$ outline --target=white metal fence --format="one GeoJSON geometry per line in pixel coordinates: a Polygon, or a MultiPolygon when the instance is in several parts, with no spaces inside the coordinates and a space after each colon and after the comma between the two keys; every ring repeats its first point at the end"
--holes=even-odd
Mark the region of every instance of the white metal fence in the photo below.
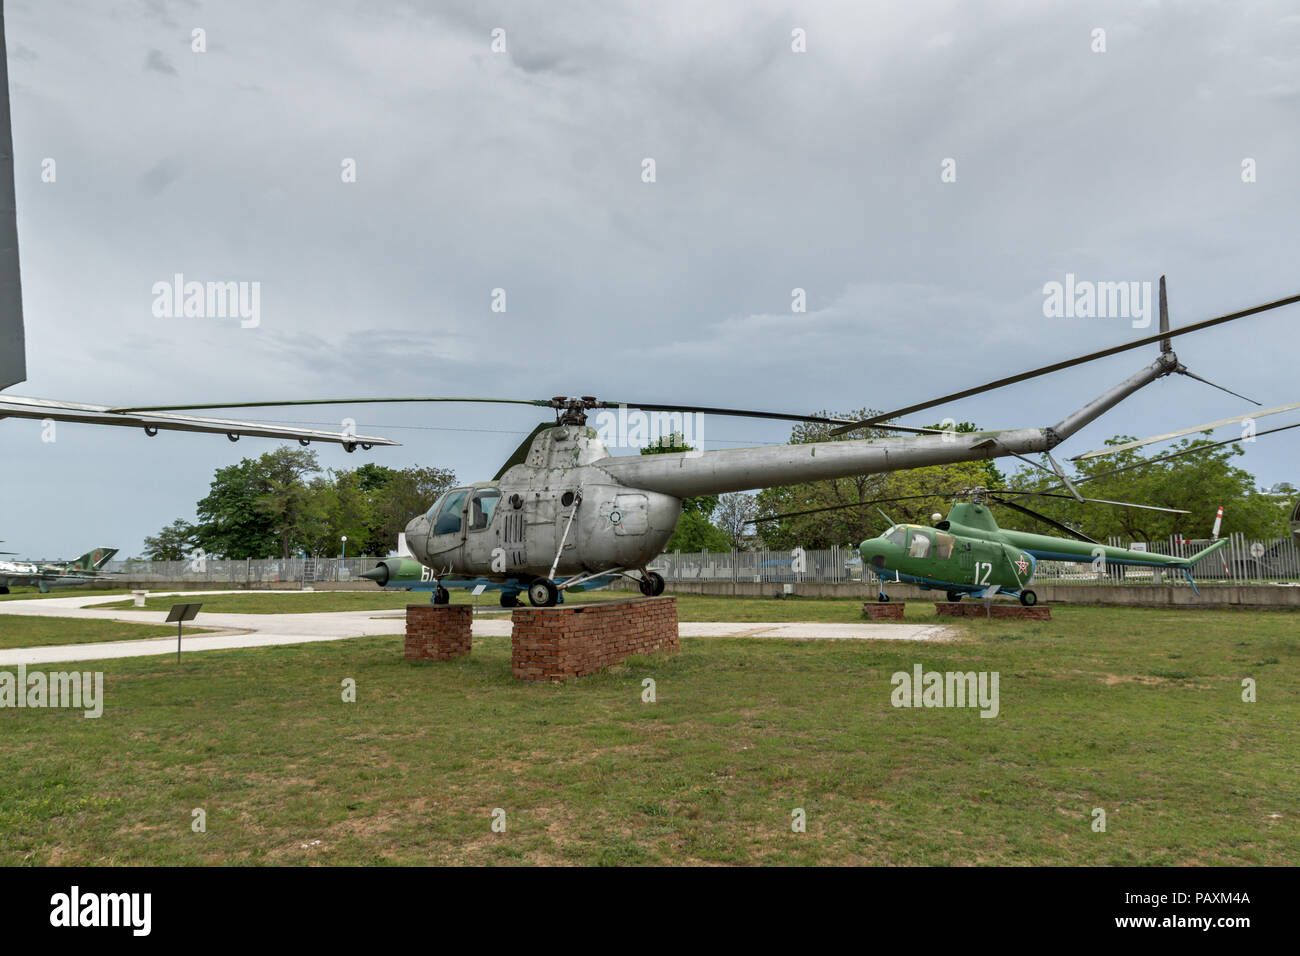
{"type": "MultiPolygon", "coordinates": [[[[818,550],[795,550],[667,553],[652,563],[668,582],[721,581],[760,583],[846,583],[863,581],[863,563],[855,551],[842,548],[818,550]]],[[[235,586],[272,586],[285,583],[330,583],[356,581],[360,574],[375,567],[378,559],[372,558],[263,559],[153,562],[140,560],[110,562],[104,570],[122,572],[132,581],[225,583],[235,586]]],[[[1199,562],[1193,571],[1198,583],[1300,582],[1300,553],[1291,537],[1258,542],[1234,533],[1225,547],[1199,562]]],[[[1159,583],[1186,585],[1184,575],[1151,568],[1109,566],[1103,575],[1086,563],[1038,561],[1034,581],[1071,583],[1091,581],[1137,585],[1159,583]]],[[[1208,546],[1208,540],[1171,541],[1145,543],[1147,552],[1188,557],[1208,546]]],[[[1112,539],[1105,543],[1132,548],[1134,542],[1112,539]]]]}

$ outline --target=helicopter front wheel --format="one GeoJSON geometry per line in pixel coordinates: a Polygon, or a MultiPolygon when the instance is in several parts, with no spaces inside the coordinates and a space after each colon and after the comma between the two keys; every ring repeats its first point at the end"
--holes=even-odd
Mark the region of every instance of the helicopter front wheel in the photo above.
{"type": "Polygon", "coordinates": [[[881,592],[878,597],[878,602],[883,603],[888,603],[890,600],[889,596],[885,593],[881,592]]]}
{"type": "Polygon", "coordinates": [[[947,591],[946,595],[948,602],[959,602],[963,596],[962,592],[947,591]]]}
{"type": "Polygon", "coordinates": [[[504,608],[512,608],[520,606],[520,602],[516,592],[506,591],[502,591],[500,598],[500,605],[504,608]]]}
{"type": "Polygon", "coordinates": [[[530,603],[536,607],[551,607],[557,605],[559,592],[554,582],[546,578],[537,578],[529,585],[528,592],[530,603]]]}
{"type": "Polygon", "coordinates": [[[436,605],[449,605],[450,597],[448,590],[439,585],[434,592],[432,603],[436,605]]]}
{"type": "Polygon", "coordinates": [[[1035,605],[1038,600],[1034,591],[1026,589],[1021,591],[1019,597],[1020,602],[1023,606],[1030,607],[1035,605]]]}

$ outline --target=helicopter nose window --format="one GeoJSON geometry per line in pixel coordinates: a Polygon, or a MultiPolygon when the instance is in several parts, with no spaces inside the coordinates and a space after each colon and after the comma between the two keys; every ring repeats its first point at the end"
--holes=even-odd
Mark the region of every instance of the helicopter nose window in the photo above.
{"type": "Polygon", "coordinates": [[[899,527],[890,531],[886,537],[886,540],[893,544],[897,545],[901,547],[905,545],[906,541],[906,533],[905,529],[899,527]]]}
{"type": "Polygon", "coordinates": [[[471,503],[471,514],[470,531],[485,530],[490,523],[500,498],[500,491],[493,488],[476,492],[471,503]]]}
{"type": "Polygon", "coordinates": [[[461,512],[469,489],[460,489],[448,493],[444,497],[437,513],[432,533],[436,535],[460,533],[462,523],[461,512]]]}
{"type": "Polygon", "coordinates": [[[927,558],[930,554],[932,542],[929,531],[911,529],[910,536],[909,556],[915,558],[927,558]]]}

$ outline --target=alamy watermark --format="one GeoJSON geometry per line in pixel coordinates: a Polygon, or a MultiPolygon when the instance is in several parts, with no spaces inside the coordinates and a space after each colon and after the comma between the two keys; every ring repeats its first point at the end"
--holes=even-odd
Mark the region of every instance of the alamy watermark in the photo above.
{"type": "Polygon", "coordinates": [[[130,928],[135,937],[149,936],[151,929],[152,894],[147,892],[113,893],[83,892],[79,886],[73,884],[68,893],[56,893],[50,899],[51,910],[49,921],[51,926],[63,928],[92,927],[117,927],[130,928]]]}
{"type": "Polygon", "coordinates": [[[1152,283],[1135,281],[1097,282],[1076,279],[1074,273],[1067,273],[1064,282],[1050,281],[1043,286],[1043,315],[1049,318],[1129,318],[1133,328],[1145,329],[1151,325],[1153,304],[1152,283]]]}
{"type": "Polygon", "coordinates": [[[19,664],[16,675],[10,671],[0,671],[0,708],[64,708],[83,709],[85,718],[99,718],[103,712],[103,688],[104,676],[102,672],[28,672],[26,666],[19,664]]]}
{"type": "Polygon", "coordinates": [[[923,672],[922,665],[917,663],[910,674],[903,671],[895,672],[890,679],[892,685],[891,702],[894,707],[979,707],[981,718],[995,718],[1000,711],[999,694],[999,672],[923,672]]]}
{"type": "Polygon", "coordinates": [[[152,285],[152,314],[157,318],[240,318],[241,328],[254,328],[260,326],[260,281],[187,281],[182,273],[175,273],[170,281],[159,281],[152,285]]]}
{"type": "Polygon", "coordinates": [[[686,448],[686,458],[696,458],[703,454],[704,430],[704,414],[675,411],[668,412],[632,410],[621,404],[616,411],[606,408],[595,415],[596,435],[607,448],[630,448],[641,449],[659,446],[668,449],[686,448]]]}

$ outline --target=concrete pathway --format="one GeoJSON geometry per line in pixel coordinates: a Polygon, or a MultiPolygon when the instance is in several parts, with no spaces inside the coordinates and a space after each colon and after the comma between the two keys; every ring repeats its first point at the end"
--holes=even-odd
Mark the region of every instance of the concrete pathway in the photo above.
{"type": "MultiPolygon", "coordinates": [[[[399,609],[314,613],[253,614],[201,613],[191,625],[212,629],[204,635],[184,635],[181,653],[235,648],[284,645],[403,633],[405,612],[399,609]]],[[[947,639],[950,630],[941,626],[866,622],[847,624],[737,622],[686,622],[679,624],[680,637],[751,637],[785,639],[825,639],[934,641],[947,639]]],[[[176,653],[176,637],[172,637],[0,650],[0,667],[170,654],[176,653]]],[[[115,600],[102,595],[0,602],[0,615],[78,618],[152,624],[165,624],[166,611],[116,609],[96,610],[86,606],[115,600]]],[[[472,632],[475,637],[510,636],[511,620],[503,615],[485,616],[473,620],[472,632]]],[[[177,597],[246,592],[176,592],[177,597]]]]}

